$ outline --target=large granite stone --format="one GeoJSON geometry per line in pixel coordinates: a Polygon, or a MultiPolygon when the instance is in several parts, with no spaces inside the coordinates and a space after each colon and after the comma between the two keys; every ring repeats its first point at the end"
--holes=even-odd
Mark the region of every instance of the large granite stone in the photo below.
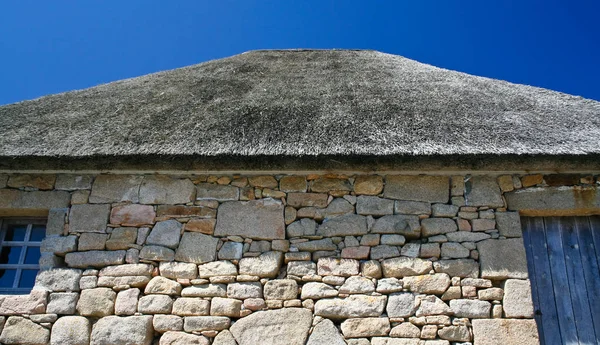
{"type": "Polygon", "coordinates": [[[390,331],[390,322],[388,318],[381,318],[358,318],[345,320],[341,324],[341,329],[343,334],[346,339],[351,338],[359,338],[381,336],[386,336],[390,331]]]}
{"type": "Polygon", "coordinates": [[[529,280],[508,279],[505,283],[504,288],[503,307],[506,318],[533,318],[534,314],[534,309],[532,299],[532,295],[529,280]]]}
{"type": "Polygon", "coordinates": [[[250,275],[267,278],[273,278],[277,276],[283,260],[283,254],[280,252],[266,252],[257,257],[252,257],[244,258],[239,261],[239,274],[244,275],[250,275]]]}
{"type": "Polygon", "coordinates": [[[114,311],[114,306],[116,297],[116,293],[112,289],[100,287],[102,288],[88,289],[82,290],[80,297],[77,304],[77,310],[81,316],[98,317],[102,317],[112,315],[114,311]]]}
{"type": "Polygon", "coordinates": [[[138,203],[139,199],[138,195],[139,189],[143,176],[141,175],[100,175],[95,178],[89,200],[90,203],[108,203],[125,202],[138,203]]]}
{"type": "Polygon", "coordinates": [[[148,205],[130,204],[117,206],[112,208],[110,215],[110,224],[119,224],[123,226],[132,226],[137,227],[149,224],[154,224],[154,219],[156,215],[153,207],[148,205]]]}
{"type": "Polygon", "coordinates": [[[126,252],[125,250],[120,250],[116,251],[96,251],[78,252],[66,253],[65,260],[68,266],[76,268],[85,268],[92,267],[99,268],[112,265],[118,265],[124,263],[126,252]]]}
{"type": "Polygon", "coordinates": [[[404,236],[409,239],[418,239],[421,235],[421,227],[418,215],[386,215],[376,220],[371,230],[372,233],[387,234],[399,234],[404,236]]]}
{"type": "Polygon", "coordinates": [[[15,175],[10,175],[7,184],[8,187],[21,189],[24,188],[33,188],[41,190],[53,190],[56,179],[56,174],[14,174],[15,175]]]}
{"type": "Polygon", "coordinates": [[[477,247],[480,257],[481,277],[496,280],[500,280],[509,278],[526,279],[528,275],[526,257],[523,241],[521,238],[515,238],[511,239],[489,239],[477,243],[477,247]]]}
{"type": "Polygon", "coordinates": [[[388,296],[388,300],[386,310],[388,316],[395,318],[406,318],[410,317],[414,315],[419,305],[415,297],[415,294],[408,292],[397,292],[399,293],[394,293],[388,296]]]}
{"type": "Polygon", "coordinates": [[[226,260],[210,262],[198,266],[199,278],[207,278],[219,276],[235,276],[238,274],[237,270],[236,265],[231,262],[226,260]]]}
{"type": "Polygon", "coordinates": [[[432,268],[432,262],[418,258],[404,257],[398,257],[387,259],[382,261],[382,265],[383,275],[386,277],[390,277],[401,278],[407,276],[423,275],[428,273],[432,268]]]}
{"type": "Polygon", "coordinates": [[[69,232],[92,232],[105,233],[107,224],[109,219],[110,209],[110,205],[106,204],[96,205],[82,204],[84,205],[72,205],[69,216],[69,232]]]}
{"type": "Polygon", "coordinates": [[[196,265],[192,263],[166,262],[161,262],[159,266],[160,274],[166,278],[177,279],[193,279],[197,278],[198,274],[198,270],[196,265]]]}
{"type": "Polygon", "coordinates": [[[69,192],[63,191],[25,191],[10,189],[0,189],[0,209],[25,209],[29,211],[39,210],[43,212],[50,209],[57,208],[66,208],[69,206],[71,197],[69,192]]]}
{"type": "Polygon", "coordinates": [[[394,213],[394,200],[387,199],[381,198],[374,196],[357,196],[356,213],[362,215],[372,215],[377,216],[390,215],[394,213]]]}
{"type": "Polygon", "coordinates": [[[433,267],[436,273],[446,273],[452,277],[471,278],[477,278],[479,275],[479,263],[472,259],[458,259],[454,260],[441,260],[433,262],[433,267]]]}
{"type": "Polygon", "coordinates": [[[90,189],[92,185],[93,175],[65,174],[58,174],[55,185],[55,189],[60,190],[67,190],[69,191],[90,189]]]}
{"type": "Polygon", "coordinates": [[[332,345],[346,345],[346,342],[332,321],[327,319],[324,319],[316,325],[313,330],[310,336],[306,345],[321,345],[325,344],[332,345]]]}
{"type": "Polygon", "coordinates": [[[220,331],[229,328],[231,322],[229,318],[224,316],[188,316],[184,318],[184,330],[187,332],[191,332],[196,331],[198,332],[214,330],[220,331]]]}
{"type": "Polygon", "coordinates": [[[42,252],[48,253],[52,253],[56,255],[63,256],[67,253],[77,250],[77,236],[72,235],[68,236],[47,236],[42,242],[40,250],[42,252]]]}
{"type": "Polygon", "coordinates": [[[141,259],[167,262],[175,260],[175,253],[172,249],[161,246],[151,245],[147,245],[142,248],[139,254],[139,258],[141,259]]]}
{"type": "Polygon", "coordinates": [[[79,294],[74,292],[59,292],[55,293],[51,293],[49,296],[49,299],[46,311],[48,314],[52,314],[67,315],[75,314],[76,310],[76,306],[79,298],[79,294]]]}
{"type": "Polygon", "coordinates": [[[327,219],[317,228],[317,235],[329,237],[340,236],[359,236],[367,234],[368,231],[366,217],[359,215],[352,214],[350,215],[345,215],[327,219]]]}
{"type": "Polygon", "coordinates": [[[66,291],[79,291],[79,281],[83,271],[77,269],[56,268],[58,269],[53,269],[39,272],[36,278],[35,289],[42,289],[55,292],[66,291]]]}
{"type": "Polygon", "coordinates": [[[384,189],[384,197],[392,199],[415,201],[422,201],[432,203],[447,203],[449,199],[449,178],[445,176],[433,176],[417,175],[413,176],[389,175],[386,178],[386,183],[384,189]]]}
{"type": "Polygon", "coordinates": [[[491,303],[486,301],[463,299],[456,299],[450,301],[450,307],[456,317],[463,318],[489,318],[491,309],[491,303]]]}
{"type": "Polygon", "coordinates": [[[520,219],[520,216],[518,212],[496,212],[495,214],[496,226],[501,236],[509,238],[514,237],[522,237],[522,231],[520,219]]]}
{"type": "Polygon", "coordinates": [[[505,194],[507,201],[508,209],[518,211],[521,215],[530,216],[573,216],[591,214],[596,214],[600,206],[600,194],[595,186],[587,187],[564,187],[557,187],[531,188],[513,191],[505,194]]]}
{"type": "Polygon", "coordinates": [[[89,320],[81,316],[65,316],[60,318],[53,324],[50,341],[50,345],[89,345],[91,328],[89,320]]]}
{"type": "Polygon", "coordinates": [[[230,329],[231,332],[239,345],[278,345],[284,343],[287,345],[304,345],[308,337],[308,333],[311,326],[313,317],[310,310],[301,308],[287,308],[277,310],[259,311],[238,320],[230,329]]]}
{"type": "Polygon", "coordinates": [[[279,201],[269,198],[266,199],[235,202],[226,202],[220,205],[218,209],[218,214],[215,232],[216,236],[240,236],[247,238],[268,240],[279,239],[285,239],[284,208],[283,204],[279,201]]]}
{"type": "Polygon", "coordinates": [[[127,250],[136,242],[138,229],[133,227],[121,227],[113,229],[110,238],[105,242],[106,250],[127,250]]]}
{"type": "Polygon", "coordinates": [[[404,277],[403,279],[404,287],[415,293],[430,294],[443,294],[450,285],[451,281],[448,274],[442,273],[436,273],[436,274],[417,276],[404,277]]]}
{"type": "Polygon", "coordinates": [[[153,335],[152,316],[131,316],[127,317],[109,316],[100,319],[94,324],[91,336],[91,341],[90,345],[112,345],[116,344],[139,345],[152,345],[153,335]]]}
{"type": "Polygon", "coordinates": [[[190,262],[200,264],[215,260],[216,256],[216,250],[218,243],[218,238],[199,233],[189,232],[183,232],[179,246],[175,254],[175,260],[177,261],[190,262]]]}
{"type": "Polygon", "coordinates": [[[153,176],[145,176],[140,186],[139,195],[140,203],[145,204],[185,204],[194,200],[196,193],[196,189],[193,183],[188,179],[177,179],[166,176],[157,175],[153,176]]]}
{"type": "Polygon", "coordinates": [[[175,220],[168,220],[166,221],[162,221],[155,224],[147,238],[145,243],[151,245],[158,245],[163,246],[174,249],[179,245],[181,233],[183,227],[181,223],[180,223],[175,220]]]}
{"type": "Polygon", "coordinates": [[[472,321],[474,339],[474,343],[478,345],[498,345],[502,344],[519,345],[539,345],[539,339],[535,320],[494,319],[478,319],[472,321]]]}
{"type": "Polygon", "coordinates": [[[421,220],[422,231],[422,235],[426,237],[444,234],[457,231],[458,229],[456,222],[452,219],[446,218],[429,218],[421,220]]]}
{"type": "Polygon", "coordinates": [[[347,277],[357,275],[359,271],[360,264],[358,260],[352,259],[342,259],[330,257],[325,257],[318,260],[317,266],[318,274],[324,276],[330,276],[330,275],[347,277]]]}
{"type": "Polygon", "coordinates": [[[33,314],[41,314],[46,311],[46,307],[48,292],[43,290],[34,290],[26,295],[0,295],[0,315],[10,315],[33,314]]]}
{"type": "Polygon", "coordinates": [[[361,317],[378,317],[382,314],[386,304],[387,296],[382,296],[352,295],[346,298],[321,299],[315,303],[314,310],[315,315],[333,319],[339,319],[361,317]]]}
{"type": "Polygon", "coordinates": [[[18,316],[10,316],[7,320],[0,336],[0,343],[10,345],[45,345],[49,343],[50,337],[50,331],[40,325],[35,323],[28,319],[18,316]]]}
{"type": "Polygon", "coordinates": [[[498,185],[496,177],[492,176],[472,176],[465,184],[465,202],[467,206],[478,206],[499,207],[503,207],[504,203],[499,186],[498,185]]]}
{"type": "Polygon", "coordinates": [[[239,188],[229,185],[222,185],[206,183],[201,183],[197,185],[197,194],[196,196],[197,200],[216,200],[221,202],[228,201],[239,200],[239,188]]]}
{"type": "Polygon", "coordinates": [[[184,297],[227,297],[226,284],[204,284],[202,285],[195,285],[188,287],[184,288],[180,294],[184,297]]]}

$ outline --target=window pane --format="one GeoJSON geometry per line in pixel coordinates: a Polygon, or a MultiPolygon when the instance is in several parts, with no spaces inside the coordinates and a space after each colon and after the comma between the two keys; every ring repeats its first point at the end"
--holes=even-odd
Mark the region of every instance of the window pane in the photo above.
{"type": "Polygon", "coordinates": [[[4,240],[5,241],[24,241],[27,228],[27,225],[18,225],[14,224],[12,225],[8,225],[6,230],[6,234],[4,240]]]}
{"type": "Polygon", "coordinates": [[[14,281],[16,273],[16,270],[12,269],[0,269],[0,287],[3,288],[12,288],[14,281]]]}
{"type": "Polygon", "coordinates": [[[20,288],[33,288],[38,270],[22,270],[20,280],[18,286],[20,288]]]}
{"type": "Polygon", "coordinates": [[[26,255],[25,257],[24,264],[39,264],[39,260],[41,255],[40,252],[40,247],[27,247],[26,255]]]}
{"type": "Polygon", "coordinates": [[[40,242],[44,239],[45,235],[45,231],[46,229],[44,225],[33,225],[29,241],[36,242],[40,242]]]}
{"type": "Polygon", "coordinates": [[[5,246],[7,247],[2,247],[2,249],[0,253],[0,264],[18,264],[22,248],[23,247],[15,247],[5,246]]]}

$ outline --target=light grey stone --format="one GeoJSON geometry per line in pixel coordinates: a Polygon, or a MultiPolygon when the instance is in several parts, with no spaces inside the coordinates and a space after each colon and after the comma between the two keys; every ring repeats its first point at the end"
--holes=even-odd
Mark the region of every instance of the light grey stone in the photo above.
{"type": "Polygon", "coordinates": [[[243,302],[237,299],[227,298],[215,297],[211,299],[210,310],[210,314],[213,316],[218,316],[239,317],[243,302]]]}
{"type": "Polygon", "coordinates": [[[107,266],[123,264],[125,259],[126,251],[122,250],[117,251],[98,251],[76,252],[66,253],[65,260],[68,266],[76,268],[85,268],[92,267],[99,268],[107,266]]]}
{"type": "Polygon", "coordinates": [[[29,210],[34,209],[38,210],[42,209],[65,208],[69,206],[71,197],[69,192],[61,191],[24,191],[12,189],[0,189],[0,208],[13,209],[22,209],[29,210]]]}
{"type": "Polygon", "coordinates": [[[384,196],[388,198],[400,200],[420,201],[432,203],[446,203],[449,199],[449,178],[445,176],[417,175],[408,176],[396,175],[387,175],[384,190],[384,196]]]}
{"type": "Polygon", "coordinates": [[[216,200],[220,202],[239,200],[239,188],[229,185],[221,185],[206,183],[201,183],[197,185],[197,191],[196,200],[216,200]]]}
{"type": "Polygon", "coordinates": [[[215,260],[216,256],[216,249],[218,242],[218,238],[215,237],[193,232],[184,232],[179,245],[175,254],[175,260],[177,261],[190,262],[200,264],[215,260]]]}
{"type": "Polygon", "coordinates": [[[183,318],[179,316],[173,315],[159,315],[161,314],[153,316],[153,327],[156,332],[163,333],[169,331],[179,331],[183,330],[183,318]]]}
{"type": "Polygon", "coordinates": [[[434,274],[417,276],[404,277],[403,280],[404,287],[415,293],[434,294],[443,294],[451,284],[451,280],[448,274],[442,273],[438,273],[434,274]]]}
{"type": "Polygon", "coordinates": [[[290,261],[287,266],[287,274],[300,277],[310,275],[317,275],[317,266],[315,262],[309,261],[290,261]]]}
{"type": "Polygon", "coordinates": [[[139,298],[138,303],[138,312],[145,314],[170,314],[172,309],[173,301],[170,296],[164,295],[147,295],[139,298]]]}
{"type": "Polygon", "coordinates": [[[508,318],[533,318],[534,314],[534,308],[533,306],[531,289],[529,280],[508,279],[505,283],[504,288],[503,306],[505,315],[508,318]]]}
{"type": "Polygon", "coordinates": [[[230,328],[229,327],[231,322],[228,317],[220,316],[185,316],[184,319],[184,330],[187,332],[191,332],[195,331],[198,332],[214,330],[218,331],[230,328]]]}
{"type": "Polygon", "coordinates": [[[296,243],[292,245],[293,248],[297,248],[300,251],[314,252],[317,251],[333,251],[337,249],[337,246],[333,243],[331,238],[323,238],[325,239],[304,242],[296,243]]]}
{"type": "Polygon", "coordinates": [[[359,215],[352,214],[350,215],[345,215],[333,218],[325,219],[323,223],[318,228],[316,234],[320,236],[332,237],[337,236],[358,236],[366,234],[368,233],[366,217],[359,215]]]}
{"type": "Polygon", "coordinates": [[[369,337],[378,336],[386,336],[390,330],[390,323],[388,318],[356,318],[354,319],[347,319],[341,323],[341,329],[345,338],[369,337]]]}
{"type": "Polygon", "coordinates": [[[397,200],[395,202],[394,213],[398,214],[413,215],[430,215],[432,211],[430,202],[407,201],[397,200]]]}
{"type": "Polygon", "coordinates": [[[43,314],[46,310],[48,292],[44,290],[35,289],[26,295],[0,295],[0,315],[9,315],[32,314],[43,314]]]}
{"type": "Polygon", "coordinates": [[[119,228],[115,228],[110,235],[110,238],[105,242],[106,250],[128,250],[131,245],[135,243],[137,236],[137,228],[131,227],[121,227],[119,228]]]}
{"type": "Polygon", "coordinates": [[[161,262],[159,266],[159,270],[161,275],[167,278],[174,279],[196,279],[198,276],[198,270],[197,265],[192,263],[170,262],[161,262]]]}
{"type": "Polygon", "coordinates": [[[151,245],[158,245],[168,247],[174,250],[179,245],[182,227],[182,224],[174,220],[168,220],[166,221],[157,222],[152,229],[146,240],[146,244],[151,245]]]}
{"type": "Polygon", "coordinates": [[[287,234],[288,238],[298,237],[305,236],[314,236],[316,232],[317,223],[312,219],[308,218],[304,218],[291,223],[287,228],[287,234]]]}
{"type": "Polygon", "coordinates": [[[441,248],[441,256],[444,258],[448,258],[452,259],[457,258],[468,258],[470,254],[469,250],[459,243],[453,242],[448,242],[446,243],[442,243],[441,248]]]}
{"type": "Polygon", "coordinates": [[[522,237],[522,231],[520,219],[520,216],[518,212],[496,212],[495,216],[496,224],[498,230],[501,236],[509,238],[516,237],[522,237]]]}
{"type": "Polygon", "coordinates": [[[494,319],[481,319],[472,321],[474,339],[474,343],[478,345],[495,345],[500,344],[523,345],[538,345],[539,341],[538,332],[535,320],[494,319]]]}
{"type": "Polygon", "coordinates": [[[453,232],[458,230],[457,224],[454,220],[446,218],[429,218],[421,220],[422,231],[422,235],[426,237],[448,233],[453,232]]]}
{"type": "Polygon", "coordinates": [[[233,276],[237,275],[237,270],[236,266],[232,263],[228,261],[223,260],[221,261],[217,261],[211,262],[198,266],[199,272],[199,278],[207,278],[219,276],[233,276]]]}
{"type": "Polygon", "coordinates": [[[450,307],[454,313],[456,317],[465,318],[489,318],[490,316],[491,306],[490,302],[477,300],[461,299],[450,300],[450,307]]]}
{"type": "Polygon", "coordinates": [[[80,289],[89,289],[97,287],[98,277],[94,276],[85,276],[80,279],[79,284],[80,289]]]}
{"type": "Polygon", "coordinates": [[[279,345],[285,339],[286,345],[304,345],[307,340],[309,330],[312,324],[312,314],[309,310],[301,308],[285,308],[285,309],[262,311],[256,312],[239,320],[229,329],[239,345],[279,345]],[[271,320],[278,320],[275,323],[271,320]],[[262,331],[257,332],[258,328],[262,331]]]}
{"type": "Polygon", "coordinates": [[[220,332],[219,333],[215,338],[212,345],[238,345],[230,331],[226,330],[224,330],[220,332]]]}
{"type": "Polygon", "coordinates": [[[91,326],[89,320],[81,316],[65,316],[60,318],[53,324],[51,332],[50,345],[89,345],[90,339],[91,326]]]}
{"type": "Polygon", "coordinates": [[[277,276],[283,259],[283,254],[280,252],[266,252],[257,257],[242,258],[239,262],[239,274],[244,275],[250,275],[267,278],[272,278],[277,276]]]}
{"type": "Polygon", "coordinates": [[[202,285],[195,285],[188,287],[184,288],[180,294],[184,297],[226,297],[227,295],[226,289],[226,285],[222,284],[204,284],[202,285]]]}
{"type": "Polygon", "coordinates": [[[402,247],[400,254],[403,256],[416,258],[419,256],[421,244],[419,243],[408,243],[402,247]]]}
{"type": "Polygon", "coordinates": [[[338,296],[338,290],[327,284],[319,282],[308,282],[303,285],[301,293],[301,299],[318,299],[334,297],[338,296]]]}
{"type": "Polygon", "coordinates": [[[110,205],[106,204],[95,205],[85,204],[80,205],[72,205],[69,215],[69,232],[92,232],[105,233],[110,213],[110,205]]]}
{"type": "Polygon", "coordinates": [[[66,217],[69,210],[68,208],[54,208],[49,210],[47,223],[46,226],[46,236],[57,235],[63,235],[65,229],[66,217]]]}
{"type": "Polygon", "coordinates": [[[415,314],[418,317],[432,316],[441,315],[451,315],[454,313],[449,306],[443,301],[437,297],[433,295],[428,295],[420,298],[420,303],[418,308],[415,314]]]}
{"type": "Polygon", "coordinates": [[[327,319],[324,319],[316,325],[313,330],[310,336],[306,345],[321,345],[325,344],[332,345],[346,345],[346,342],[332,321],[327,319]]]}
{"type": "Polygon", "coordinates": [[[100,175],[95,178],[92,188],[92,191],[89,198],[89,203],[108,203],[125,202],[138,203],[139,199],[138,195],[139,189],[143,176],[141,175],[100,175]]]}
{"type": "Polygon", "coordinates": [[[218,209],[218,214],[215,232],[215,236],[239,236],[247,238],[267,240],[280,239],[285,239],[284,206],[280,201],[269,198],[265,199],[235,202],[226,202],[220,205],[218,209]]]}
{"type": "Polygon", "coordinates": [[[354,213],[354,207],[346,200],[342,198],[334,198],[325,209],[319,211],[320,215],[325,218],[330,218],[346,214],[350,214],[354,213]]]}
{"type": "Polygon", "coordinates": [[[154,294],[175,295],[179,295],[182,289],[182,285],[177,282],[161,276],[156,276],[151,279],[147,285],[144,292],[146,294],[154,294]]]}
{"type": "Polygon", "coordinates": [[[403,287],[403,285],[402,281],[396,278],[382,278],[377,281],[377,286],[376,291],[379,293],[384,293],[384,294],[402,291],[403,287]]]}
{"type": "Polygon", "coordinates": [[[111,289],[103,287],[99,288],[82,290],[77,305],[77,310],[80,315],[94,317],[102,317],[112,315],[114,311],[114,306],[116,297],[116,293],[111,289]]]}
{"type": "Polygon", "coordinates": [[[438,332],[439,337],[445,340],[454,341],[458,342],[459,341],[466,342],[471,340],[471,335],[468,326],[448,326],[440,329],[438,332]]]}
{"type": "Polygon", "coordinates": [[[408,239],[418,239],[421,235],[421,227],[418,216],[414,215],[388,215],[377,219],[371,229],[371,233],[388,234],[399,234],[404,236],[408,239]]]}
{"type": "Polygon", "coordinates": [[[427,345],[449,345],[447,344],[431,344],[432,340],[427,340],[422,343],[418,338],[393,338],[373,337],[370,344],[373,345],[418,345],[422,344],[427,345]]]}
{"type": "Polygon", "coordinates": [[[152,176],[145,176],[141,184],[139,192],[140,204],[184,204],[193,201],[196,193],[194,184],[188,179],[176,179],[165,176],[157,175],[152,176]]]}
{"type": "Polygon", "coordinates": [[[93,326],[90,345],[112,345],[117,344],[140,345],[151,345],[153,338],[152,316],[131,316],[125,317],[113,316],[110,316],[99,319],[93,326]]]}
{"type": "Polygon", "coordinates": [[[145,245],[142,249],[139,254],[139,258],[141,259],[157,261],[173,261],[175,258],[175,253],[172,249],[161,246],[151,245],[145,245]]]}
{"type": "Polygon", "coordinates": [[[242,258],[243,252],[243,243],[233,242],[234,241],[225,242],[218,252],[218,260],[238,260],[242,258]]]}
{"type": "Polygon", "coordinates": [[[69,191],[91,189],[92,183],[93,175],[85,175],[63,174],[58,174],[55,184],[55,190],[67,190],[69,191]]]}
{"type": "Polygon", "coordinates": [[[432,209],[433,217],[454,217],[457,215],[459,208],[458,206],[445,204],[434,204],[433,206],[432,204],[432,209]]]}
{"type": "Polygon", "coordinates": [[[298,298],[298,285],[295,280],[287,279],[276,279],[267,282],[264,287],[264,298],[267,300],[290,300],[298,298]]]}
{"type": "Polygon", "coordinates": [[[510,278],[523,279],[527,279],[528,275],[525,250],[523,240],[518,237],[513,239],[489,239],[477,243],[481,268],[481,277],[496,280],[500,280],[510,278]]]}
{"type": "MultiPolygon", "coordinates": [[[[209,345],[210,343],[207,337],[200,335],[191,334],[179,331],[167,331],[161,336],[160,340],[159,345],[209,345]]],[[[236,343],[232,345],[237,345],[236,343]]]]}
{"type": "Polygon", "coordinates": [[[100,270],[98,274],[100,276],[111,276],[115,277],[132,276],[146,276],[151,277],[153,273],[154,267],[149,264],[141,264],[126,264],[106,267],[100,270]]]}
{"type": "Polygon", "coordinates": [[[259,240],[261,241],[253,241],[250,245],[249,251],[252,252],[263,252],[270,251],[271,249],[271,242],[269,241],[259,240]]]}
{"type": "Polygon", "coordinates": [[[382,261],[382,268],[384,276],[388,278],[390,277],[401,278],[406,276],[421,275],[428,273],[432,268],[432,262],[418,258],[402,257],[396,257],[398,258],[393,258],[382,261]]]}
{"type": "Polygon", "coordinates": [[[209,315],[210,311],[210,301],[201,298],[193,297],[180,297],[175,300],[173,304],[172,313],[176,315],[185,316],[204,316],[209,315]]]}
{"type": "MultiPolygon", "coordinates": [[[[348,339],[347,342],[348,345],[371,345],[371,343],[368,339],[364,338],[358,338],[354,339],[348,339]]],[[[387,339],[389,338],[384,338],[387,339]]]]}
{"type": "Polygon", "coordinates": [[[374,196],[368,196],[362,195],[357,197],[356,209],[356,213],[362,215],[372,215],[377,216],[390,215],[394,213],[394,200],[387,199],[381,198],[374,196]]]}
{"type": "Polygon", "coordinates": [[[381,235],[381,238],[380,243],[383,245],[400,246],[404,245],[406,240],[404,236],[396,234],[392,234],[388,235],[381,235]]]}
{"type": "Polygon", "coordinates": [[[479,276],[479,263],[472,259],[458,259],[454,260],[440,260],[433,263],[433,267],[436,273],[446,273],[453,277],[459,277],[464,278],[468,277],[475,278],[479,276]]]}
{"type": "Polygon", "coordinates": [[[101,250],[105,250],[105,244],[108,238],[109,234],[97,233],[83,233],[79,236],[78,245],[78,251],[101,250]]]}
{"type": "Polygon", "coordinates": [[[359,273],[359,269],[360,265],[358,260],[350,259],[343,259],[327,257],[325,258],[320,258],[317,263],[317,271],[319,275],[324,276],[332,275],[348,277],[359,273]]]}
{"type": "Polygon", "coordinates": [[[409,322],[403,322],[393,328],[392,328],[390,332],[390,336],[396,338],[420,338],[421,330],[416,326],[409,322]]]}
{"type": "Polygon", "coordinates": [[[132,288],[118,292],[115,302],[115,315],[132,315],[137,312],[138,298],[140,294],[140,290],[136,288],[132,288]]]}
{"type": "Polygon", "coordinates": [[[388,300],[386,310],[388,317],[399,318],[406,318],[414,315],[418,307],[418,302],[416,299],[414,294],[409,292],[400,292],[396,293],[393,293],[388,296],[388,300]]]}
{"type": "Polygon", "coordinates": [[[50,337],[50,331],[42,326],[35,323],[28,319],[18,316],[10,316],[6,321],[0,337],[0,341],[2,344],[13,345],[45,345],[49,343],[50,337]]]}
{"type": "Polygon", "coordinates": [[[497,180],[495,176],[472,176],[465,184],[466,188],[465,197],[466,205],[470,206],[504,207],[504,203],[500,189],[497,183],[497,180]]]}
{"type": "Polygon", "coordinates": [[[379,260],[391,258],[400,256],[400,250],[395,246],[382,244],[382,245],[375,246],[371,248],[370,255],[370,259],[375,260],[379,260]]]}
{"type": "Polygon", "coordinates": [[[378,317],[382,314],[386,304],[387,296],[352,295],[346,298],[341,298],[321,299],[316,302],[314,306],[314,313],[316,315],[332,319],[339,319],[361,317],[378,317]]]}
{"type": "Polygon", "coordinates": [[[56,293],[51,293],[49,296],[49,301],[46,310],[47,313],[63,315],[75,314],[77,304],[79,297],[79,293],[63,292],[56,293]]]}
{"type": "Polygon", "coordinates": [[[117,277],[103,276],[99,278],[97,284],[101,287],[108,287],[112,288],[117,287],[121,287],[127,285],[131,287],[143,287],[147,285],[151,278],[147,276],[131,276],[117,277]]]}
{"type": "Polygon", "coordinates": [[[234,283],[227,284],[227,297],[232,298],[240,299],[255,298],[263,298],[263,288],[261,282],[238,282],[234,283]]]}
{"type": "Polygon", "coordinates": [[[352,276],[347,279],[341,287],[340,286],[339,292],[343,294],[367,294],[375,291],[375,286],[373,282],[369,279],[364,277],[356,276],[352,276]]]}
{"type": "Polygon", "coordinates": [[[445,234],[448,240],[452,242],[478,242],[486,239],[491,238],[491,235],[481,232],[459,231],[455,231],[457,232],[452,232],[445,234]]]}
{"type": "Polygon", "coordinates": [[[58,269],[53,269],[39,272],[36,277],[35,288],[56,292],[65,291],[79,291],[79,281],[83,272],[78,269],[56,268],[58,269]]]}

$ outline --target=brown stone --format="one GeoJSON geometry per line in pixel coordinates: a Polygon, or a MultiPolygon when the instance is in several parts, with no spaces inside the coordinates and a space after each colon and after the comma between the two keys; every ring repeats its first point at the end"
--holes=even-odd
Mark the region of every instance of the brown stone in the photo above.
{"type": "Polygon", "coordinates": [[[569,186],[578,185],[580,182],[580,175],[574,174],[553,174],[551,175],[544,175],[544,181],[550,186],[569,186]]]}
{"type": "Polygon", "coordinates": [[[112,208],[110,216],[110,224],[117,224],[125,226],[132,226],[137,227],[149,224],[154,224],[154,219],[156,216],[153,206],[134,204],[127,205],[117,206],[112,208]]]}
{"type": "Polygon", "coordinates": [[[248,181],[251,186],[261,188],[277,188],[278,184],[277,180],[272,176],[268,175],[264,175],[262,176],[254,176],[248,177],[248,181]]]}
{"type": "Polygon", "coordinates": [[[542,183],[543,181],[543,176],[540,174],[536,174],[532,175],[526,175],[522,177],[521,178],[521,183],[524,188],[525,188],[537,185],[542,183]]]}
{"type": "Polygon", "coordinates": [[[383,190],[383,177],[378,175],[359,175],[355,177],[354,186],[354,190],[357,195],[376,195],[380,194],[383,190]]]}
{"type": "Polygon", "coordinates": [[[307,187],[306,176],[284,176],[280,178],[279,185],[279,189],[284,192],[306,192],[307,187]]]}
{"type": "Polygon", "coordinates": [[[575,186],[571,187],[559,187],[537,188],[525,189],[512,192],[505,194],[507,199],[508,208],[519,212],[523,216],[579,216],[597,214],[600,212],[600,195],[595,187],[588,187],[575,186]]]}
{"type": "Polygon", "coordinates": [[[331,191],[351,191],[351,185],[347,179],[337,178],[333,178],[321,177],[311,182],[311,191],[319,193],[327,193],[331,191]]]}
{"type": "Polygon", "coordinates": [[[327,206],[328,194],[312,193],[289,193],[287,200],[288,205],[298,208],[303,207],[314,207],[323,208],[327,206]]]}
{"type": "Polygon", "coordinates": [[[511,175],[502,175],[497,178],[497,182],[502,192],[510,192],[510,191],[514,190],[514,188],[513,179],[511,175]]]}
{"type": "Polygon", "coordinates": [[[197,206],[187,206],[179,205],[175,206],[165,205],[159,205],[157,208],[157,217],[170,217],[174,218],[187,217],[216,218],[216,210],[207,207],[197,206]]]}
{"type": "Polygon", "coordinates": [[[360,246],[356,247],[350,247],[342,249],[341,256],[342,258],[355,259],[368,259],[370,251],[370,247],[366,246],[360,246]]]}
{"type": "Polygon", "coordinates": [[[216,222],[216,219],[192,219],[185,224],[185,230],[188,231],[199,232],[205,234],[211,235],[213,234],[216,222]]]}
{"type": "Polygon", "coordinates": [[[8,181],[7,186],[13,188],[33,188],[41,190],[52,190],[54,186],[56,179],[56,175],[51,174],[33,175],[26,174],[24,175],[18,174],[20,175],[10,175],[8,181]]]}

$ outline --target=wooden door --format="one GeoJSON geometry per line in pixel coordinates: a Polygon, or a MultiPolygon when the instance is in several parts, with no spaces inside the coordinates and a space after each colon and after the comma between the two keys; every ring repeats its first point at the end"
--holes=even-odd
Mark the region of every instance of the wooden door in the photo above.
{"type": "Polygon", "coordinates": [[[536,321],[540,335],[540,342],[544,345],[562,344],[567,345],[581,345],[600,344],[600,217],[522,217],[523,235],[527,255],[528,269],[531,282],[536,321]]]}

